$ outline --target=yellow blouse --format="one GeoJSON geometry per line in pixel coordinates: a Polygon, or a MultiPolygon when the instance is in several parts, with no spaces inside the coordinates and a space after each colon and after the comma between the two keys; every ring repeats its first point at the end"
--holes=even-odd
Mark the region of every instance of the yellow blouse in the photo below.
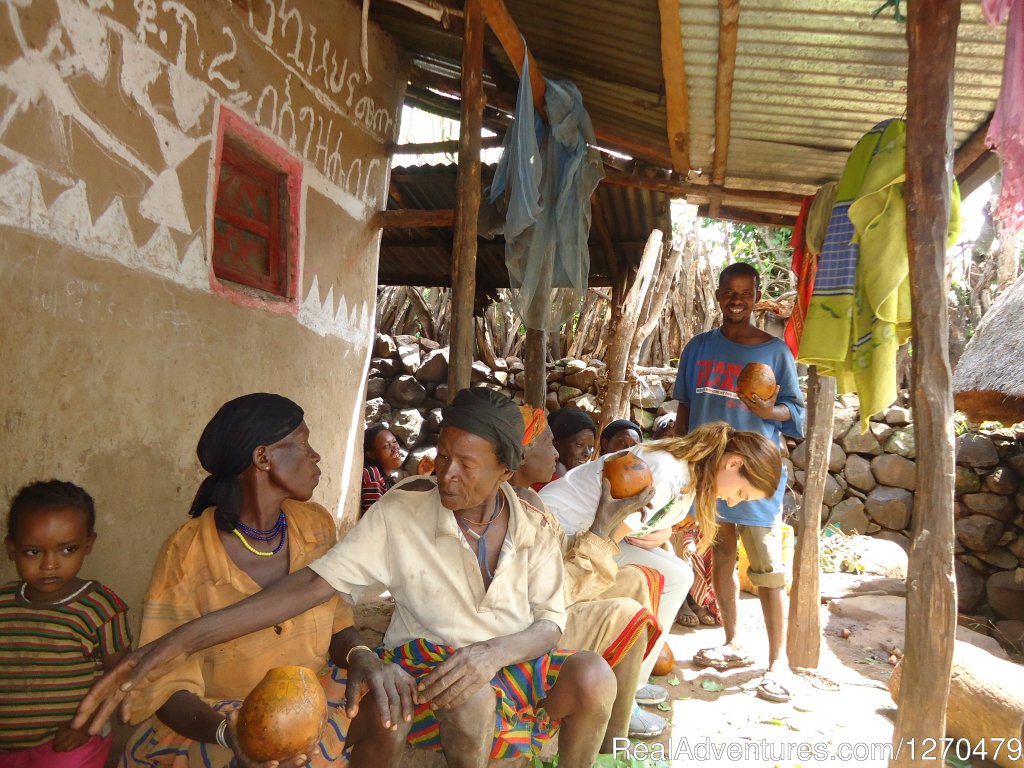
{"type": "MultiPolygon", "coordinates": [[[[169,673],[137,692],[132,701],[132,723],[138,723],[152,715],[177,691],[190,691],[209,702],[244,698],[272,666],[301,665],[318,672],[327,661],[331,635],[353,624],[351,607],[336,596],[329,601],[293,619],[194,654],[169,673]]],[[[220,540],[214,521],[214,508],[209,508],[199,517],[186,522],[164,542],[144,601],[139,645],[151,642],[190,620],[228,606],[259,591],[260,587],[230,559],[220,540]]],[[[329,550],[337,540],[335,521],[322,506],[308,502],[285,501],[283,507],[288,523],[289,573],[301,569],[329,550]]]]}

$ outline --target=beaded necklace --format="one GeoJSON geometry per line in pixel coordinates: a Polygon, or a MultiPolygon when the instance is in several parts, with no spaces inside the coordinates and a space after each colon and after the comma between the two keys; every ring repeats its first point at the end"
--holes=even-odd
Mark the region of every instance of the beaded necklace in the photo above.
{"type": "Polygon", "coordinates": [[[286,541],[287,533],[287,521],[285,515],[281,512],[275,525],[270,529],[263,531],[249,527],[240,521],[236,521],[236,525],[232,530],[246,549],[253,554],[262,557],[271,557],[281,551],[286,541]],[[268,552],[255,549],[247,540],[246,536],[258,541],[270,541],[280,534],[280,541],[274,549],[268,552]]]}
{"type": "Polygon", "coordinates": [[[495,501],[495,510],[490,518],[486,522],[473,523],[463,519],[460,515],[455,515],[456,519],[464,533],[477,542],[477,562],[489,578],[493,580],[493,574],[488,565],[488,552],[486,536],[491,526],[496,520],[504,509],[503,498],[500,491],[495,501]],[[468,526],[485,527],[481,534],[472,530],[468,526]]]}

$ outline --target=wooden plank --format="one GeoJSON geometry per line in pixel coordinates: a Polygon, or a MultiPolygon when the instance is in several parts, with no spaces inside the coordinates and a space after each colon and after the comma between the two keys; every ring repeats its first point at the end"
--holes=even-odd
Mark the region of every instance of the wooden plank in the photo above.
{"type": "Polygon", "coordinates": [[[991,118],[988,119],[956,150],[954,158],[954,174],[959,178],[968,168],[976,163],[982,156],[991,151],[986,145],[985,141],[991,122],[991,118]]]}
{"type": "Polygon", "coordinates": [[[903,677],[892,744],[905,747],[889,765],[902,767],[934,765],[920,750],[912,755],[905,745],[944,738],[957,612],[954,573],[954,484],[953,413],[948,344],[948,315],[945,284],[945,262],[953,152],[952,109],[957,32],[960,16],[960,0],[936,0],[928,4],[909,3],[907,35],[909,49],[906,170],[907,232],[913,317],[913,405],[917,443],[929,448],[918,456],[911,550],[908,564],[906,633],[903,677]]]}
{"type": "MultiPolygon", "coordinates": [[[[454,154],[458,152],[460,143],[458,139],[443,141],[399,144],[391,143],[385,144],[385,149],[389,156],[397,154],[424,154],[447,153],[454,154]]],[[[501,147],[502,141],[502,136],[481,137],[481,148],[484,149],[501,147]]]]}
{"type": "Polygon", "coordinates": [[[547,392],[546,359],[547,343],[547,334],[545,330],[527,329],[526,333],[524,362],[525,370],[525,399],[527,403],[537,408],[545,407],[547,392]]]}
{"type": "Polygon", "coordinates": [[[684,176],[690,171],[690,155],[688,123],[689,105],[681,24],[679,0],[658,0],[660,23],[661,58],[665,92],[667,136],[673,169],[684,176]]]}
{"type": "Polygon", "coordinates": [[[789,215],[720,206],[716,215],[712,215],[711,205],[701,205],[698,209],[698,215],[702,217],[709,217],[725,221],[740,223],[785,227],[791,227],[795,225],[796,215],[789,215]]]}
{"type": "Polygon", "coordinates": [[[808,456],[803,501],[800,509],[788,625],[787,651],[790,665],[796,667],[815,668],[819,664],[821,635],[820,612],[820,539],[821,513],[833,432],[833,415],[837,381],[832,377],[818,375],[816,366],[810,366],[807,386],[810,409],[807,433],[808,456]]]}
{"type": "Polygon", "coordinates": [[[457,201],[452,270],[453,295],[451,305],[452,318],[448,386],[449,397],[453,397],[461,389],[469,386],[473,356],[474,334],[473,312],[476,290],[477,223],[481,192],[480,169],[480,143],[484,100],[482,74],[484,27],[482,0],[466,0],[464,7],[464,30],[462,71],[460,141],[457,186],[457,201]]]}
{"type": "Polygon", "coordinates": [[[542,115],[546,115],[544,104],[544,98],[546,87],[539,67],[530,51],[526,47],[523,37],[502,0],[482,0],[487,23],[507,54],[517,74],[521,76],[523,66],[524,54],[528,61],[531,86],[535,109],[542,115]]]}
{"type": "Polygon", "coordinates": [[[450,227],[454,225],[456,216],[454,209],[423,210],[419,209],[402,209],[375,212],[371,226],[384,229],[409,228],[450,227]]]}
{"type": "Polygon", "coordinates": [[[739,12],[739,0],[719,0],[719,25],[718,58],[715,103],[715,143],[712,178],[713,185],[723,185],[726,175],[731,127],[731,108],[736,59],[739,12]]]}
{"type": "Polygon", "coordinates": [[[606,168],[606,175],[600,183],[612,186],[622,186],[639,188],[666,193],[678,197],[693,195],[702,196],[720,201],[726,199],[739,200],[766,201],[799,207],[805,197],[803,193],[768,190],[762,190],[735,188],[712,185],[702,185],[671,178],[652,178],[616,172],[606,168]]]}

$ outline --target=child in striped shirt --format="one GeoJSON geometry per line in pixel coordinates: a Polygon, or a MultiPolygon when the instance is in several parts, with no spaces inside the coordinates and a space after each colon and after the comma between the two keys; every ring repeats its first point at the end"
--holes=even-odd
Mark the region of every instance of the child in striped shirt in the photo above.
{"type": "Polygon", "coordinates": [[[77,575],[96,538],[94,500],[81,488],[69,482],[52,480],[28,484],[17,493],[10,507],[5,543],[8,557],[15,562],[20,579],[0,587],[0,768],[102,768],[110,750],[110,736],[89,736],[85,730],[71,729],[70,722],[81,699],[104,669],[111,668],[130,647],[131,639],[126,617],[127,607],[113,591],[94,580],[84,580],[77,575]]]}

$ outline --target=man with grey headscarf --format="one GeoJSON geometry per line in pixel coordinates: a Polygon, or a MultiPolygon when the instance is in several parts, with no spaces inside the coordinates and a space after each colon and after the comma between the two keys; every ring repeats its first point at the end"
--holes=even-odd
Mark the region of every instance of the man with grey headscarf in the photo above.
{"type": "MultiPolygon", "coordinates": [[[[371,507],[347,537],[318,560],[248,600],[191,623],[130,657],[135,670],[119,668],[98,683],[82,710],[84,718],[103,696],[118,696],[121,683],[139,681],[169,658],[280,622],[339,593],[350,602],[386,587],[397,604],[381,648],[354,645],[347,654],[377,654],[384,665],[397,665],[416,681],[412,697],[403,683],[373,692],[390,700],[391,719],[412,721],[409,743],[442,750],[450,767],[484,767],[489,757],[535,756],[548,736],[559,726],[560,765],[584,767],[592,765],[606,729],[616,686],[609,665],[596,653],[554,651],[565,624],[562,559],[558,541],[538,517],[525,512],[508,481],[522,460],[523,421],[511,400],[487,389],[461,390],[444,412],[434,478],[413,477],[397,485],[371,507]]],[[[348,710],[353,716],[365,691],[349,691],[348,710]]]]}

